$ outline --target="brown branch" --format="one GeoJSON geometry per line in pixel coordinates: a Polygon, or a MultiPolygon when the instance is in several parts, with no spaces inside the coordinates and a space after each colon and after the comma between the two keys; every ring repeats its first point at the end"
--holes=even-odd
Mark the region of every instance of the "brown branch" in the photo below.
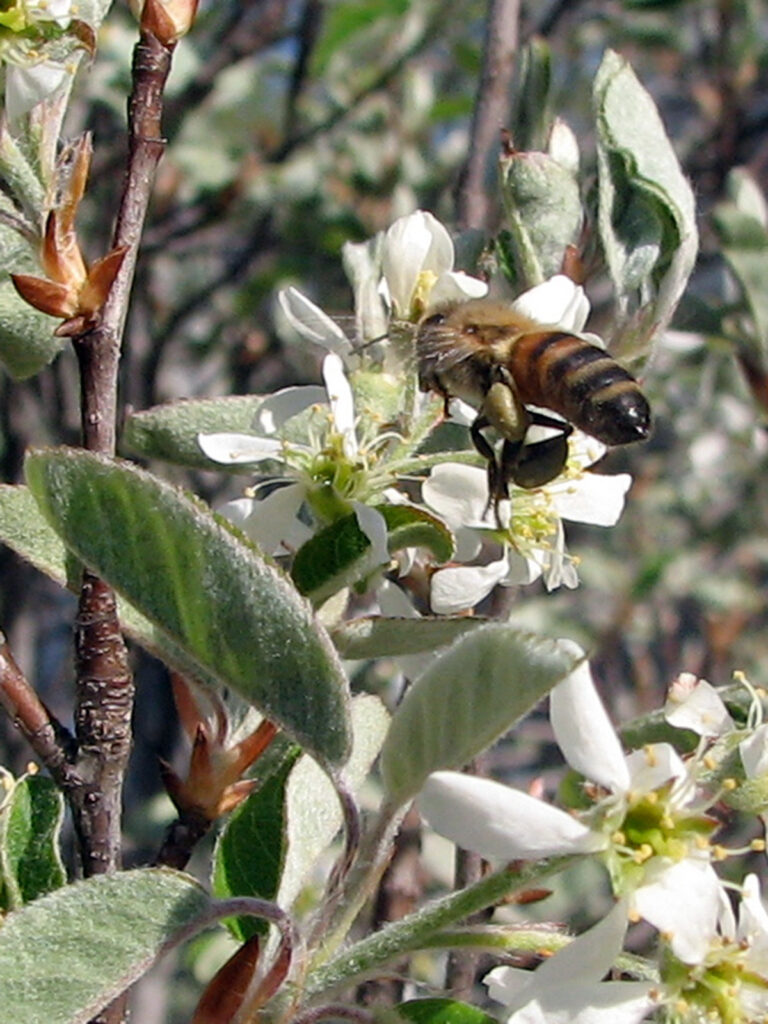
{"type": "Polygon", "coordinates": [[[13,722],[26,738],[33,750],[63,790],[70,790],[80,782],[71,762],[74,744],[71,736],[48,712],[29,683],[16,662],[4,635],[0,632],[0,704],[13,722]]]}
{"type": "MultiPolygon", "coordinates": [[[[69,794],[84,873],[88,875],[112,871],[120,866],[122,784],[130,750],[134,687],[111,588],[88,571],[84,572],[76,625],[76,657],[77,677],[75,720],[79,748],[77,767],[84,783],[69,794]]],[[[81,376],[83,445],[88,450],[111,455],[115,450],[117,399],[117,377],[122,337],[134,274],[139,243],[157,166],[165,147],[161,132],[162,94],[171,66],[173,45],[164,46],[150,32],[142,31],[133,56],[133,89],[128,103],[129,159],[112,246],[128,248],[96,327],[74,340],[81,376]]],[[[119,1024],[125,1019],[126,999],[123,995],[98,1015],[91,1024],[119,1024]]]]}
{"type": "Polygon", "coordinates": [[[488,171],[489,158],[497,150],[501,129],[507,126],[510,108],[510,89],[518,44],[520,0],[489,0],[482,71],[471,124],[467,160],[458,184],[456,201],[458,222],[462,227],[482,229],[489,227],[490,210],[488,171]]]}

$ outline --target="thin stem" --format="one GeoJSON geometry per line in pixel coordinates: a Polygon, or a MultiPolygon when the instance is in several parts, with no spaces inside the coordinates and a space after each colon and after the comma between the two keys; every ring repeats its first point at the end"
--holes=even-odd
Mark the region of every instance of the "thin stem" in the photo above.
{"type": "Polygon", "coordinates": [[[16,663],[4,634],[0,633],[0,704],[25,737],[36,754],[63,790],[68,790],[80,781],[70,761],[74,745],[73,738],[49,713],[16,663]]]}
{"type": "Polygon", "coordinates": [[[467,159],[457,190],[457,218],[462,227],[483,229],[489,227],[490,209],[488,179],[488,166],[489,156],[497,146],[501,130],[506,127],[510,108],[510,90],[516,53],[518,48],[520,0],[489,0],[481,77],[473,113],[467,159]]]}
{"type": "Polygon", "coordinates": [[[328,995],[372,975],[392,960],[425,947],[433,933],[501,900],[515,891],[535,887],[544,879],[567,868],[579,859],[577,855],[570,855],[526,866],[520,869],[505,868],[487,877],[470,887],[429,904],[417,913],[384,928],[342,952],[308,975],[305,996],[309,1000],[321,994],[328,995]]]}

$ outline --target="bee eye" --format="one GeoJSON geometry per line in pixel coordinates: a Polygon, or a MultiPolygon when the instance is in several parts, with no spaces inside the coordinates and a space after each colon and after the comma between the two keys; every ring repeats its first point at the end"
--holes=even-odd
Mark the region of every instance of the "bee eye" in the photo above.
{"type": "Polygon", "coordinates": [[[426,318],[423,322],[424,326],[429,326],[441,324],[445,321],[446,317],[444,313],[435,313],[426,318]]]}

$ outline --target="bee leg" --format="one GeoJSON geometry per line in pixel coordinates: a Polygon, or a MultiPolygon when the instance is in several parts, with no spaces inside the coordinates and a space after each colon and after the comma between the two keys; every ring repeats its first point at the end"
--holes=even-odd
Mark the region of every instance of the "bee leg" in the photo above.
{"type": "Polygon", "coordinates": [[[492,446],[482,433],[482,429],[490,425],[486,417],[482,414],[477,416],[470,427],[470,434],[476,449],[486,461],[487,469],[489,498],[482,517],[486,516],[492,504],[496,514],[497,525],[500,525],[498,514],[498,505],[501,500],[508,498],[508,489],[506,479],[497,460],[496,454],[492,446]]]}

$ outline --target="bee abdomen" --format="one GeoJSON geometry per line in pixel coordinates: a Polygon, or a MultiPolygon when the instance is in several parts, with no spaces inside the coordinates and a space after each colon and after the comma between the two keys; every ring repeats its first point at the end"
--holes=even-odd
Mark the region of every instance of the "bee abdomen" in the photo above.
{"type": "Polygon", "coordinates": [[[641,440],[648,435],[650,428],[650,407],[634,378],[603,350],[581,339],[563,332],[553,331],[526,335],[518,341],[511,353],[510,370],[523,403],[543,406],[552,410],[607,445],[619,445],[641,440]]]}

